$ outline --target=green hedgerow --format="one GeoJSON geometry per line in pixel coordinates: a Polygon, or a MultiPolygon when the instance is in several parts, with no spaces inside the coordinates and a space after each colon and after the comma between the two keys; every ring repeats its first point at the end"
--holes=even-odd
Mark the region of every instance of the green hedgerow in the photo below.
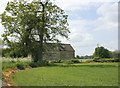
{"type": "Polygon", "coordinates": [[[74,63],[79,63],[81,62],[77,59],[72,59],[71,61],[74,63]]]}

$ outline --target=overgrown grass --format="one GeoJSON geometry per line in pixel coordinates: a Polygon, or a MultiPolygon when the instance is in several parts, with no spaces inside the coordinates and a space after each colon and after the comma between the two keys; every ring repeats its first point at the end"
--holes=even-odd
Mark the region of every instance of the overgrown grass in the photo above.
{"type": "Polygon", "coordinates": [[[2,70],[4,71],[9,68],[17,68],[15,69],[19,68],[17,69],[22,69],[22,67],[26,67],[30,65],[29,64],[31,61],[31,59],[27,58],[2,58],[2,70]]]}
{"type": "Polygon", "coordinates": [[[22,62],[31,62],[31,59],[29,58],[7,58],[3,57],[2,60],[3,64],[5,62],[19,62],[17,61],[22,62]]]}
{"type": "Polygon", "coordinates": [[[65,65],[53,66],[47,67],[43,67],[35,68],[23,71],[18,72],[15,76],[12,77],[14,82],[19,86],[118,86],[118,64],[116,63],[97,63],[93,64],[81,64],[65,65]]]}
{"type": "Polygon", "coordinates": [[[36,67],[49,66],[50,66],[49,63],[47,63],[44,61],[40,63],[28,62],[22,62],[18,61],[16,62],[3,62],[2,65],[2,70],[5,71],[9,68],[15,69],[19,69],[22,70],[27,67],[32,67],[32,68],[36,67]]]}
{"type": "Polygon", "coordinates": [[[63,64],[67,64],[82,63],[96,63],[101,62],[99,63],[108,62],[112,62],[110,61],[115,59],[105,59],[107,58],[103,59],[105,58],[100,59],[101,61],[96,62],[92,60],[94,59],[89,59],[83,60],[85,59],[79,59],[65,60],[53,60],[49,61],[45,60],[41,63],[35,63],[30,61],[33,61],[29,58],[2,58],[2,70],[4,71],[8,68],[13,68],[24,69],[26,67],[36,67],[47,66],[56,65],[63,64]]]}
{"type": "Polygon", "coordinates": [[[80,63],[80,61],[76,59],[68,60],[63,60],[65,61],[61,60],[54,60],[50,61],[44,60],[42,61],[44,62],[38,63],[31,62],[33,61],[29,58],[2,58],[2,70],[4,71],[9,68],[16,68],[20,69],[20,70],[25,68],[26,67],[33,67],[31,68],[35,67],[48,66],[54,65],[54,63],[63,63],[67,64],[80,63]]]}

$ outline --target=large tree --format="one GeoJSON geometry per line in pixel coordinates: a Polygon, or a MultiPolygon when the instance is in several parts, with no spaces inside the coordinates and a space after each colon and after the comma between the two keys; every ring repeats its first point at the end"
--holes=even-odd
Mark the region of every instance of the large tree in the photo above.
{"type": "Polygon", "coordinates": [[[93,55],[95,57],[106,58],[110,58],[110,56],[111,52],[107,49],[105,49],[105,48],[101,46],[102,47],[97,47],[96,46],[95,51],[93,55]]]}
{"type": "Polygon", "coordinates": [[[64,10],[63,10],[56,5],[53,4],[48,0],[41,1],[41,0],[29,2],[22,0],[18,0],[20,1],[8,2],[8,3],[4,12],[1,14],[2,24],[5,28],[4,34],[2,35],[4,39],[4,41],[8,46],[13,48],[14,50],[18,50],[22,52],[24,49],[24,53],[31,53],[33,57],[35,62],[41,62],[43,57],[43,48],[44,43],[48,42],[49,41],[54,41],[56,40],[56,36],[59,35],[67,38],[69,32],[67,20],[68,15],[65,14],[64,10]]]}

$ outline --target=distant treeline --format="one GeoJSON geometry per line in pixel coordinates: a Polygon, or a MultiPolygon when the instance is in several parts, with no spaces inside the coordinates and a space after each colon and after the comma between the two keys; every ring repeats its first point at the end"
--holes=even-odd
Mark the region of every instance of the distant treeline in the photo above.
{"type": "MultiPolygon", "coordinates": [[[[89,55],[82,56],[76,55],[76,57],[74,58],[81,59],[91,59],[95,57],[106,58],[116,58],[120,57],[120,52],[118,50],[112,51],[108,51],[110,50],[103,48],[105,47],[99,47],[95,48],[95,53],[94,51],[93,55],[87,56],[89,55]]],[[[19,50],[11,48],[3,48],[2,51],[2,57],[10,57],[14,58],[21,57],[27,57],[28,56],[28,52],[27,54],[23,49],[19,50]]]]}
{"type": "Polygon", "coordinates": [[[77,55],[76,58],[81,59],[91,59],[95,57],[106,58],[119,58],[120,56],[120,51],[119,50],[111,51],[110,51],[102,46],[100,47],[96,47],[94,52],[93,55],[87,56],[89,55],[83,56],[81,56],[77,55]]]}

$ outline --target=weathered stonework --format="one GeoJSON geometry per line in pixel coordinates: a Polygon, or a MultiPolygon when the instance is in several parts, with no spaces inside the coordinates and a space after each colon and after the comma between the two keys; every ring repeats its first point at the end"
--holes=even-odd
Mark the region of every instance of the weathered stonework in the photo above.
{"type": "Polygon", "coordinates": [[[67,60],[74,59],[75,55],[75,51],[70,44],[64,44],[58,43],[60,44],[52,43],[47,43],[45,46],[45,53],[43,55],[43,59],[46,60],[67,60]]]}

